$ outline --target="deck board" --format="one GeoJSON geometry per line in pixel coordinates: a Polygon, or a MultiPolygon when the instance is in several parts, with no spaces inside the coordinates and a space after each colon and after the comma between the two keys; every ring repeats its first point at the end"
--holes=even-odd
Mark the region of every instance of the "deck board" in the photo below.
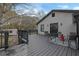
{"type": "Polygon", "coordinates": [[[42,54],[43,52],[48,50],[48,47],[47,47],[43,49],[41,49],[41,50],[36,52],[35,56],[38,56],[42,54]]]}
{"type": "Polygon", "coordinates": [[[49,51],[44,54],[45,56],[49,56],[49,55],[53,50],[54,47],[55,49],[55,45],[51,46],[53,47],[49,47],[51,48],[48,50],[49,51]]]}
{"type": "Polygon", "coordinates": [[[52,49],[52,50],[49,55],[49,56],[53,56],[54,53],[58,50],[59,46],[54,46],[52,49]]]}
{"type": "Polygon", "coordinates": [[[71,48],[68,48],[67,55],[67,56],[71,56],[72,55],[71,52],[71,48]]]}
{"type": "Polygon", "coordinates": [[[29,55],[33,56],[34,55],[40,51],[42,49],[37,49],[33,48],[35,49],[29,49],[28,54],[29,55]]]}
{"type": "Polygon", "coordinates": [[[66,56],[67,55],[68,47],[64,47],[66,48],[64,49],[62,54],[60,55],[62,56],[66,56]]]}
{"type": "Polygon", "coordinates": [[[76,50],[75,49],[71,49],[71,52],[72,56],[76,56],[76,50]]]}
{"type": "Polygon", "coordinates": [[[77,56],[79,56],[79,50],[77,50],[76,54],[77,52],[77,56]]]}
{"type": "Polygon", "coordinates": [[[55,53],[54,52],[53,56],[57,56],[58,53],[59,55],[59,53],[62,48],[62,46],[59,46],[59,47],[55,53]]]}
{"type": "Polygon", "coordinates": [[[57,56],[61,56],[65,48],[66,47],[62,47],[62,48],[57,55],[57,56]]]}
{"type": "Polygon", "coordinates": [[[46,56],[47,54],[47,57],[52,50],[53,52],[53,48],[57,47],[54,45],[52,46],[51,46],[46,50],[48,51],[43,51],[45,52],[40,55],[42,56],[46,56]]]}

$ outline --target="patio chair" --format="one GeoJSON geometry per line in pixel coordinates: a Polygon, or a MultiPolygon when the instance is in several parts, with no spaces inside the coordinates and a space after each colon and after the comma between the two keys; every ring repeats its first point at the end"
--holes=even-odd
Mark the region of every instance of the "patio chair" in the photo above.
{"type": "Polygon", "coordinates": [[[76,34],[74,33],[70,33],[68,41],[68,47],[72,48],[71,47],[71,42],[73,41],[75,44],[77,50],[77,43],[76,34]]]}
{"type": "Polygon", "coordinates": [[[52,37],[53,40],[54,38],[56,43],[56,40],[57,36],[58,38],[58,33],[53,33],[49,35],[51,36],[49,37],[52,37]]]}

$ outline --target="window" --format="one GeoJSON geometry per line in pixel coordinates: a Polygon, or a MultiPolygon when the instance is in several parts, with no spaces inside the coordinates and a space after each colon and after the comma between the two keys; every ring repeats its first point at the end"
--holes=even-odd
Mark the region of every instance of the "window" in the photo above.
{"type": "Polygon", "coordinates": [[[40,27],[41,32],[44,32],[44,24],[40,24],[42,25],[40,26],[41,28],[40,27]]]}
{"type": "Polygon", "coordinates": [[[55,17],[55,13],[52,13],[52,17],[55,17]]]}
{"type": "Polygon", "coordinates": [[[12,31],[9,32],[12,33],[12,31]]]}
{"type": "Polygon", "coordinates": [[[77,21],[78,16],[74,15],[73,16],[73,22],[76,23],[77,21]]]}

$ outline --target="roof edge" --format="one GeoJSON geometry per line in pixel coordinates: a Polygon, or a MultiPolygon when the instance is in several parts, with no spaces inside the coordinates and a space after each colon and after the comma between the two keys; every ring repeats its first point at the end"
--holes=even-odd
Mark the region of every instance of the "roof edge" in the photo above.
{"type": "Polygon", "coordinates": [[[72,13],[78,13],[79,11],[79,10],[71,10],[67,9],[69,10],[59,9],[55,9],[53,10],[52,10],[42,18],[42,19],[37,22],[37,25],[42,21],[53,12],[61,12],[72,13]]]}
{"type": "Polygon", "coordinates": [[[37,25],[42,21],[53,12],[53,10],[51,11],[47,14],[40,20],[37,22],[37,25]]]}

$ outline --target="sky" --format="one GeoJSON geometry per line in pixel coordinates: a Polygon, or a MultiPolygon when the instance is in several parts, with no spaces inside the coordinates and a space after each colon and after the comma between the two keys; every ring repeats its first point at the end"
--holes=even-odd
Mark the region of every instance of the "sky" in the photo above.
{"type": "Polygon", "coordinates": [[[28,2],[25,6],[19,5],[16,8],[17,10],[21,10],[21,11],[17,11],[20,12],[20,15],[22,12],[23,14],[31,14],[31,15],[36,15],[37,16],[39,12],[43,14],[46,14],[52,10],[54,9],[71,9],[71,10],[79,10],[79,3],[30,3],[32,5],[32,7],[31,6],[26,6],[26,5],[29,4],[28,2]],[[25,7],[27,7],[25,8],[25,7]],[[28,9],[27,9],[28,8],[28,9]],[[42,13],[43,12],[43,13],[42,13]]]}
{"type": "Polygon", "coordinates": [[[79,7],[79,3],[42,3],[38,4],[33,4],[36,5],[37,8],[39,9],[40,8],[45,11],[48,12],[54,9],[77,9],[78,11],[79,7]]]}

